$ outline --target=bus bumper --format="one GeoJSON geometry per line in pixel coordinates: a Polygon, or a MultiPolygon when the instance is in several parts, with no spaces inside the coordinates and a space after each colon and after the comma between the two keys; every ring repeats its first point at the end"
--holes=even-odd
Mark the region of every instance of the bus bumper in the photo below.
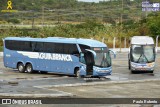
{"type": "MultiPolygon", "coordinates": [[[[112,67],[105,68],[93,67],[93,74],[89,76],[100,76],[98,77],[110,75],[112,74],[112,67]]],[[[81,67],[80,74],[82,76],[88,76],[85,74],[87,74],[85,69],[87,68],[83,67],[85,66],[81,67]]]]}
{"type": "Polygon", "coordinates": [[[154,62],[150,63],[147,63],[143,64],[131,62],[131,71],[154,71],[155,62],[154,64],[154,62]]]}
{"type": "Polygon", "coordinates": [[[113,74],[112,73],[112,67],[105,68],[101,68],[95,67],[94,69],[93,76],[105,76],[113,74]]]}

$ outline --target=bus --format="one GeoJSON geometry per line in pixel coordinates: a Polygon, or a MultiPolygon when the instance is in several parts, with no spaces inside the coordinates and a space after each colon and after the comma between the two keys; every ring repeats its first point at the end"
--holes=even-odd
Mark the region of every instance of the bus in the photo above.
{"type": "Polygon", "coordinates": [[[154,41],[152,37],[146,36],[135,36],[131,38],[131,45],[129,49],[128,60],[128,64],[129,68],[133,74],[133,72],[136,72],[140,71],[144,72],[148,72],[153,73],[155,65],[156,51],[154,44],[154,41]]]}
{"type": "Polygon", "coordinates": [[[19,72],[23,73],[25,72],[32,73],[35,71],[47,72],[51,72],[61,74],[75,75],[77,77],[86,76],[90,76],[92,77],[97,76],[99,77],[104,76],[111,75],[112,71],[112,66],[110,53],[112,52],[115,56],[114,52],[108,49],[107,45],[103,43],[96,40],[89,39],[75,38],[52,37],[45,38],[41,38],[19,37],[8,37],[3,40],[4,42],[4,54],[3,58],[4,62],[4,66],[9,68],[18,69],[19,72]]]}

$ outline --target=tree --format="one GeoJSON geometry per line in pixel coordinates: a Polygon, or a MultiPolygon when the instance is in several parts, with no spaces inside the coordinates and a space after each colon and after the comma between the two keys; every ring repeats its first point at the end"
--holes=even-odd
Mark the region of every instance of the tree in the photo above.
{"type": "Polygon", "coordinates": [[[14,18],[10,19],[7,20],[8,23],[19,24],[20,22],[18,19],[14,18]]]}
{"type": "Polygon", "coordinates": [[[147,19],[147,25],[149,28],[152,35],[156,37],[158,35],[160,35],[160,12],[157,16],[157,14],[153,15],[148,18],[147,19]]]}

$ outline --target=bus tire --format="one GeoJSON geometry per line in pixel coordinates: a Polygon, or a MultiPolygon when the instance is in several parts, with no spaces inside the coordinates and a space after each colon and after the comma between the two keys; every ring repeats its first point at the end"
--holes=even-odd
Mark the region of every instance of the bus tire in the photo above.
{"type": "Polygon", "coordinates": [[[77,68],[75,70],[75,77],[80,78],[81,78],[80,74],[80,70],[81,69],[77,68]]]}
{"type": "Polygon", "coordinates": [[[45,71],[40,71],[41,74],[47,74],[49,72],[45,71]]]}
{"type": "Polygon", "coordinates": [[[30,63],[26,65],[26,71],[29,73],[33,73],[33,69],[32,64],[31,65],[30,63]]]}
{"type": "Polygon", "coordinates": [[[155,70],[151,71],[149,72],[151,73],[155,72],[153,71],[155,70]]]}
{"type": "Polygon", "coordinates": [[[128,68],[130,71],[131,68],[130,59],[128,62],[128,68]]]}
{"type": "Polygon", "coordinates": [[[18,63],[17,66],[17,68],[20,73],[24,73],[25,71],[25,65],[24,67],[23,63],[18,63]]]}
{"type": "Polygon", "coordinates": [[[136,74],[138,72],[131,70],[132,75],[133,74],[136,74]]]}

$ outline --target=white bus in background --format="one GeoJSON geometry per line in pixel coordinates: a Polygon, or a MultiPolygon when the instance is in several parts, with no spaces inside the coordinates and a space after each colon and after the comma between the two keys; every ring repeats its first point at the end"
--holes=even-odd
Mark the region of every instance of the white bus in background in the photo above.
{"type": "Polygon", "coordinates": [[[148,36],[135,36],[131,38],[131,45],[129,49],[128,60],[128,64],[129,68],[133,74],[134,71],[135,72],[141,71],[153,73],[155,65],[156,51],[153,38],[148,36]]]}

